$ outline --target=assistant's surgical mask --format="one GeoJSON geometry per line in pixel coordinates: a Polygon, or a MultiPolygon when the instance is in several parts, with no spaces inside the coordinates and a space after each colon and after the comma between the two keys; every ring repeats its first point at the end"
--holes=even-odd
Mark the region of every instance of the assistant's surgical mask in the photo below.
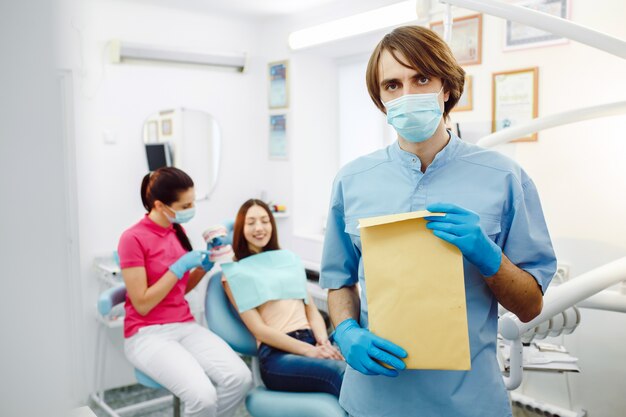
{"type": "Polygon", "coordinates": [[[168,220],[172,223],[185,223],[191,220],[195,215],[196,208],[194,207],[182,210],[175,210],[168,206],[167,207],[175,213],[175,217],[171,217],[166,213],[164,213],[168,220]]]}
{"type": "Polygon", "coordinates": [[[443,85],[439,93],[408,94],[384,103],[387,113],[387,121],[397,132],[402,137],[408,141],[415,143],[422,142],[432,137],[440,122],[443,112],[440,106],[438,97],[443,90],[443,85]]]}

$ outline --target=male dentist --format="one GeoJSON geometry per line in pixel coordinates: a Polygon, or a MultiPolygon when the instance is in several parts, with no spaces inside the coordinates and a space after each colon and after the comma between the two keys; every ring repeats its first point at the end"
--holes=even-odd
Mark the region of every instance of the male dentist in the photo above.
{"type": "MultiPolygon", "coordinates": [[[[462,94],[465,74],[442,39],[428,28],[405,25],[386,35],[372,53],[365,78],[370,96],[398,133],[398,140],[388,147],[353,161],[340,170],[334,181],[321,267],[321,285],[329,290],[328,301],[331,318],[336,327],[333,337],[349,365],[343,383],[339,404],[353,417],[505,417],[513,415],[496,358],[498,303],[527,323],[541,312],[543,295],[556,269],[556,260],[535,185],[519,165],[499,153],[463,142],[445,128],[444,122],[462,94]],[[471,362],[471,371],[403,370],[406,353],[403,348],[368,331],[367,278],[364,273],[358,218],[423,210],[446,214],[442,217],[427,217],[427,226],[438,237],[458,247],[463,255],[471,362]]],[[[430,337],[415,330],[415,339],[430,337]]]]}

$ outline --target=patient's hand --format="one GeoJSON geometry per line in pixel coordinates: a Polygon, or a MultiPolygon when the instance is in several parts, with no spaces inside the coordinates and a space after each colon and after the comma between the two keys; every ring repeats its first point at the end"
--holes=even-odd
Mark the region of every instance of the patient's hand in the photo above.
{"type": "Polygon", "coordinates": [[[326,353],[330,355],[329,359],[340,360],[345,360],[338,349],[334,346],[332,344],[328,339],[325,340],[321,342],[318,342],[316,346],[321,347],[326,353]]]}
{"type": "Polygon", "coordinates": [[[332,359],[332,354],[328,351],[326,347],[317,345],[318,346],[313,346],[311,345],[310,349],[308,349],[304,356],[315,358],[330,359],[332,359]]]}

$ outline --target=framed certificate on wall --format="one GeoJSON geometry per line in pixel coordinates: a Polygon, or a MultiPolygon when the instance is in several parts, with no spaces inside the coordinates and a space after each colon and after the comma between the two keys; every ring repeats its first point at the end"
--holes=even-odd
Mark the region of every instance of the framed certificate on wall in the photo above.
{"type": "Polygon", "coordinates": [[[280,159],[284,160],[288,159],[288,145],[287,141],[286,118],[286,114],[278,114],[274,115],[270,115],[269,149],[269,159],[280,159]]]}
{"type": "MultiPolygon", "coordinates": [[[[459,65],[468,65],[481,64],[482,50],[482,13],[453,19],[452,33],[452,37],[450,41],[450,47],[459,65]]],[[[443,34],[444,30],[443,21],[431,22],[429,27],[443,38],[443,34]]]]}
{"type": "Polygon", "coordinates": [[[281,61],[279,62],[275,62],[268,64],[269,88],[269,108],[273,109],[278,108],[288,108],[288,61],[281,61]]]}
{"type": "MultiPolygon", "coordinates": [[[[508,51],[527,48],[544,46],[568,43],[567,38],[529,26],[508,20],[506,22],[506,35],[503,50],[508,51]]],[[[565,19],[569,19],[569,0],[527,0],[517,3],[517,5],[565,19]]]]}
{"type": "MultiPolygon", "coordinates": [[[[538,67],[529,68],[495,73],[492,74],[492,133],[500,130],[527,122],[537,117],[538,113],[538,67]]],[[[532,141],[537,140],[537,133],[516,139],[516,141],[532,141]]]]}

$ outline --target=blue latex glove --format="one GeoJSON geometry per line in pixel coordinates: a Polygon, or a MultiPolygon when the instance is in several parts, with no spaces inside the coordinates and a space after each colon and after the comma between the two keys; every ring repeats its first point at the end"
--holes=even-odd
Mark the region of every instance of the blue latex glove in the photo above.
{"type": "Polygon", "coordinates": [[[202,266],[204,259],[209,257],[209,251],[203,250],[193,250],[183,255],[173,264],[169,268],[180,280],[187,271],[197,267],[202,266]]]}
{"type": "Polygon", "coordinates": [[[458,247],[467,260],[476,266],[485,277],[493,275],[499,270],[502,259],[502,251],[483,231],[479,223],[479,215],[471,211],[452,204],[436,203],[427,206],[427,211],[447,213],[443,216],[429,216],[424,219],[428,221],[427,228],[431,229],[436,236],[458,247]]]}
{"type": "Polygon", "coordinates": [[[360,327],[356,320],[352,319],[347,319],[338,325],[332,335],[332,339],[336,342],[340,349],[348,364],[358,371],[366,375],[382,375],[392,377],[396,377],[398,373],[397,369],[404,370],[406,366],[399,357],[403,358],[407,356],[407,352],[400,347],[386,340],[375,335],[368,330],[360,327]],[[383,362],[396,369],[388,369],[375,361],[383,362]]]}

